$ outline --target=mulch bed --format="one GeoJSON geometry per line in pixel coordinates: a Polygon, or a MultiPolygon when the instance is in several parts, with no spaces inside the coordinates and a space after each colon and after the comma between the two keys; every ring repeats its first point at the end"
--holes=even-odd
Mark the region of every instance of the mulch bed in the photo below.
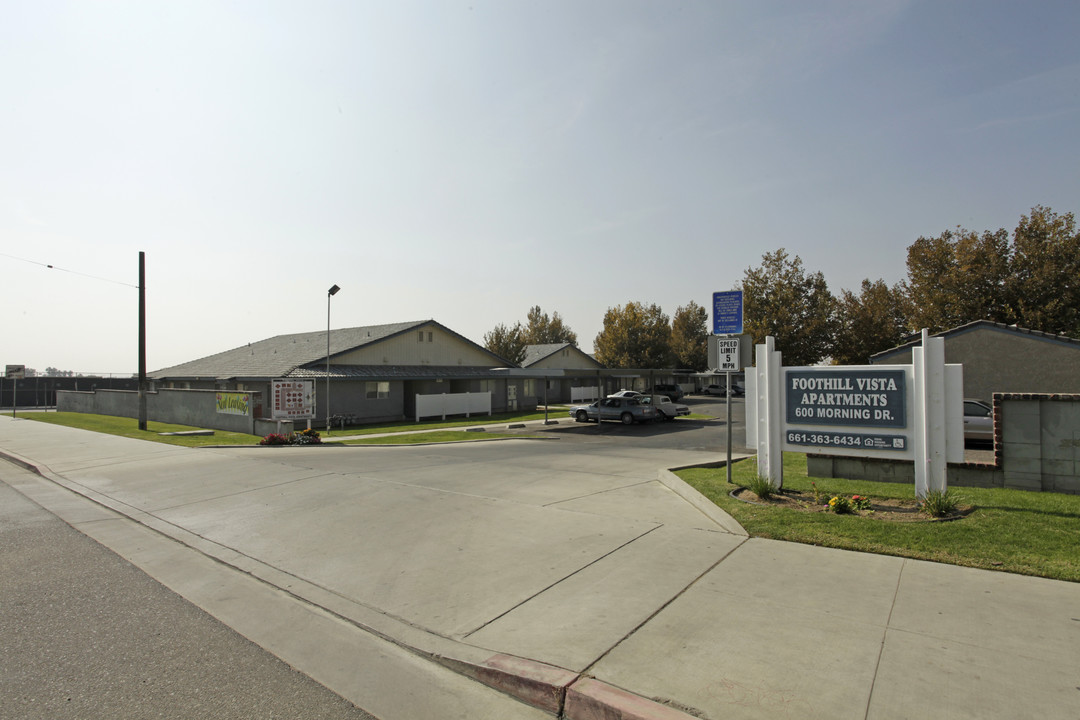
{"type": "MultiPolygon", "coordinates": [[[[952,514],[939,518],[933,518],[922,512],[917,500],[871,498],[871,510],[854,511],[850,514],[893,522],[938,522],[960,519],[974,510],[973,506],[961,506],[952,514]]],[[[753,504],[776,507],[782,507],[807,512],[832,512],[824,505],[832,495],[823,494],[821,503],[815,502],[813,493],[785,489],[773,495],[768,499],[763,499],[747,488],[740,488],[733,490],[731,495],[741,501],[753,504]]]]}

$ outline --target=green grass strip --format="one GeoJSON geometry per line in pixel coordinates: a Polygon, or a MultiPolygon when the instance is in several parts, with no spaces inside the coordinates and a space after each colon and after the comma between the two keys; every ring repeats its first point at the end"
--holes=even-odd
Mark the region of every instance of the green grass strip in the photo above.
{"type": "Polygon", "coordinates": [[[30,420],[114,435],[180,446],[193,447],[221,445],[255,445],[262,439],[255,435],[215,430],[213,435],[205,436],[164,436],[157,434],[164,432],[182,432],[202,429],[194,427],[148,421],[146,431],[138,430],[138,419],[122,417],[68,412],[21,412],[18,417],[30,420]]]}
{"type": "MultiPolygon", "coordinates": [[[[959,520],[943,522],[891,522],[873,518],[748,504],[731,497],[725,468],[694,468],[677,471],[678,475],[738,521],[751,536],[947,563],[1080,582],[1080,496],[995,488],[950,487],[961,499],[961,505],[974,506],[974,511],[959,520]]],[[[914,499],[914,484],[808,477],[804,453],[784,453],[784,488],[813,493],[812,482],[824,496],[860,494],[873,498],[914,499]]],[[[747,487],[757,472],[756,458],[737,462],[732,469],[734,486],[747,487]]]]}

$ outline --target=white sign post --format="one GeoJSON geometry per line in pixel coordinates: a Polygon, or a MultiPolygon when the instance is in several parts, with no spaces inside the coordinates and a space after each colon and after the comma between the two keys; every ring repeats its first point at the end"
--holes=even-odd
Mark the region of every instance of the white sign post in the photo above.
{"type": "Polygon", "coordinates": [[[771,336],[758,346],[756,371],[747,374],[747,446],[757,446],[759,473],[770,480],[778,489],[782,487],[782,450],[843,456],[889,458],[914,461],[917,498],[924,499],[928,491],[945,491],[948,462],[963,462],[963,387],[962,366],[944,364],[944,339],[930,337],[923,331],[923,347],[914,349],[912,365],[884,365],[784,368],[771,336]]]}

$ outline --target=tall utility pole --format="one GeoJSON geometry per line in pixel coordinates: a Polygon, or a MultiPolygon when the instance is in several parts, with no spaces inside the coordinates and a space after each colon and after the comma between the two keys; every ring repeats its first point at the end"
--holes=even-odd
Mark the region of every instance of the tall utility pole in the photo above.
{"type": "Polygon", "coordinates": [[[145,280],[145,253],[140,250],[139,255],[139,346],[138,351],[139,355],[138,368],[139,375],[138,388],[138,401],[139,409],[138,428],[142,431],[147,430],[147,387],[146,364],[146,325],[145,280]]]}

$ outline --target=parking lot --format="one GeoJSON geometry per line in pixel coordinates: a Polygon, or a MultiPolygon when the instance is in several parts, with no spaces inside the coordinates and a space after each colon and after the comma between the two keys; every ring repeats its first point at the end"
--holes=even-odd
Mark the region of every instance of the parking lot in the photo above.
{"type": "MultiPolygon", "coordinates": [[[[600,442],[630,445],[641,448],[714,452],[726,451],[727,437],[726,399],[701,395],[683,397],[679,402],[690,407],[691,417],[683,417],[671,421],[625,426],[617,422],[589,423],[574,423],[566,411],[553,411],[551,417],[561,423],[541,431],[553,434],[569,442],[582,443],[600,442]],[[696,416],[707,416],[705,420],[696,416]]],[[[743,398],[732,398],[732,416],[734,424],[732,429],[733,451],[743,450],[745,441],[745,404],[743,398]]],[[[534,434],[537,429],[531,426],[527,431],[534,434]]]]}

